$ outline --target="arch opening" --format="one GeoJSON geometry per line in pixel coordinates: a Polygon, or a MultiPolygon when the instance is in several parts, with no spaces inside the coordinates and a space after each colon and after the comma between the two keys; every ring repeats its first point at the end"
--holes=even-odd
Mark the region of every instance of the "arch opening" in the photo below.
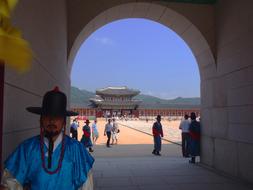
{"type": "MultiPolygon", "coordinates": [[[[208,58],[213,59],[212,56],[210,48],[208,48],[208,45],[204,38],[196,28],[196,27],[184,18],[184,22],[181,23],[182,25],[178,24],[179,20],[175,20],[174,26],[171,22],[170,24],[166,25],[161,20],[161,18],[157,21],[157,19],[153,19],[149,18],[147,19],[155,21],[164,25],[168,27],[168,25],[171,26],[168,28],[173,28],[173,29],[188,45],[192,51],[196,58],[201,57],[203,52],[205,52],[205,58],[206,58],[206,54],[211,57],[208,58]],[[184,29],[180,28],[184,24],[184,29]],[[199,39],[195,42],[194,39],[199,39]],[[196,33],[192,32],[195,30],[196,33]],[[190,35],[194,34],[193,37],[190,35]],[[208,54],[206,52],[208,50],[208,54]],[[181,35],[178,34],[181,33],[181,35]]],[[[97,17],[88,24],[87,28],[85,27],[80,34],[76,40],[74,45],[72,48],[69,59],[70,69],[72,66],[74,57],[73,57],[77,52],[82,43],[97,29],[100,27],[95,27],[93,26],[99,26],[95,24],[96,22],[100,22],[99,19],[104,16],[105,13],[103,13],[97,17]],[[90,26],[94,27],[94,31],[89,28],[90,26]]],[[[198,63],[199,69],[201,72],[201,68],[206,67],[206,65],[208,65],[209,67],[210,62],[207,64],[202,65],[203,64],[202,62],[198,63]]],[[[162,15],[167,14],[163,12],[166,12],[168,8],[164,8],[162,15]]],[[[183,17],[173,11],[171,11],[182,19],[183,17]]],[[[108,20],[104,20],[106,21],[102,24],[100,26],[102,26],[108,23],[108,20]]],[[[108,12],[105,14],[109,14],[108,12]]],[[[153,112],[156,113],[157,115],[157,112],[153,112]]],[[[166,20],[165,17],[164,20],[166,20]]]]}
{"type": "Polygon", "coordinates": [[[169,28],[179,35],[185,42],[188,45],[197,61],[200,73],[201,80],[207,80],[215,76],[216,69],[215,60],[213,55],[213,51],[205,38],[194,24],[181,14],[166,6],[152,3],[128,3],[113,7],[101,13],[91,20],[80,32],[71,46],[68,58],[68,62],[69,74],[71,73],[72,66],[76,55],[82,43],[95,31],[99,28],[111,22],[126,18],[143,18],[157,22],[169,28]]]}

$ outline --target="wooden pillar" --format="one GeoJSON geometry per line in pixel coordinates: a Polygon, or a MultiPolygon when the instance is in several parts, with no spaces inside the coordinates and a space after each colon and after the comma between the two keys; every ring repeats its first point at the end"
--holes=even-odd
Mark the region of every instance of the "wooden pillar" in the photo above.
{"type": "Polygon", "coordinates": [[[3,62],[0,61],[0,175],[1,177],[2,165],[2,150],[3,144],[2,146],[3,134],[3,107],[4,91],[4,66],[3,62]]]}

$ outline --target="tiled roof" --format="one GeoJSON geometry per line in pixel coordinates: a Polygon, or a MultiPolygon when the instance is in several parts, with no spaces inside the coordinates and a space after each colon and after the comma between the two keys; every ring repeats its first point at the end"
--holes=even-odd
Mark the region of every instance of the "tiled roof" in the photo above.
{"type": "Polygon", "coordinates": [[[139,94],[141,92],[138,90],[130,89],[126,87],[106,87],[108,88],[104,88],[96,90],[96,94],[99,95],[106,95],[123,96],[134,96],[139,94]]]}
{"type": "Polygon", "coordinates": [[[139,105],[141,102],[141,100],[134,100],[121,102],[111,101],[101,101],[94,99],[90,99],[90,101],[98,105],[139,105]]]}

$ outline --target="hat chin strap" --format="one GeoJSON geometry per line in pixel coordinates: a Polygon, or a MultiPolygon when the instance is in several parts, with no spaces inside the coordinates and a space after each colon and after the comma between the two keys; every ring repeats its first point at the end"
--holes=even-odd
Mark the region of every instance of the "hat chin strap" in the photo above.
{"type": "Polygon", "coordinates": [[[48,158],[48,167],[50,170],[51,167],[52,157],[54,145],[53,138],[51,137],[47,139],[49,139],[49,143],[48,158]]]}
{"type": "Polygon", "coordinates": [[[62,132],[60,131],[55,131],[57,132],[49,131],[44,131],[44,136],[48,139],[49,143],[48,148],[48,168],[50,169],[52,165],[51,162],[52,164],[52,157],[54,146],[54,142],[53,137],[57,136],[62,132]]]}
{"type": "Polygon", "coordinates": [[[52,157],[54,145],[53,137],[60,134],[61,130],[60,132],[46,132],[45,134],[45,128],[44,130],[41,126],[40,143],[41,153],[42,161],[42,165],[44,169],[47,173],[52,174],[57,173],[60,169],[62,165],[62,162],[64,154],[64,138],[66,127],[67,126],[64,126],[63,137],[62,141],[62,145],[61,152],[58,164],[58,166],[55,171],[51,171],[47,170],[49,169],[51,169],[52,165],[52,157]],[[44,142],[43,141],[43,136],[44,136],[49,139],[48,156],[48,169],[46,167],[45,166],[45,161],[43,147],[44,142]]]}

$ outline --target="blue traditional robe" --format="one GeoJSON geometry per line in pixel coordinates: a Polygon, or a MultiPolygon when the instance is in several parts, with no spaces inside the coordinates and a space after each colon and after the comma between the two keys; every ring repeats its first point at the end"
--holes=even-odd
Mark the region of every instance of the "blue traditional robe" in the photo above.
{"type": "MultiPolygon", "coordinates": [[[[40,148],[40,137],[36,136],[29,139],[20,144],[17,149],[13,152],[5,162],[5,167],[16,180],[23,186],[28,184],[32,190],[57,190],[62,189],[75,190],[82,186],[86,182],[88,173],[92,167],[94,161],[93,157],[89,154],[83,145],[77,141],[65,135],[64,141],[65,145],[64,157],[62,163],[61,169],[57,173],[50,175],[43,169],[40,148]]],[[[62,142],[61,142],[54,151],[52,155],[52,167],[49,171],[54,171],[58,165],[61,152],[62,142]]],[[[47,156],[48,148],[44,143],[45,162],[47,167],[47,156]]]]}
{"type": "Polygon", "coordinates": [[[160,150],[161,152],[161,145],[162,147],[161,140],[161,135],[163,138],[163,131],[162,126],[160,122],[156,122],[153,124],[152,131],[154,139],[154,150],[159,152],[160,150]]]}
{"type": "Polygon", "coordinates": [[[201,129],[200,122],[199,122],[195,120],[193,120],[190,125],[189,129],[190,137],[190,148],[189,146],[190,151],[190,155],[194,157],[195,156],[199,156],[200,154],[200,135],[201,129]]]}

